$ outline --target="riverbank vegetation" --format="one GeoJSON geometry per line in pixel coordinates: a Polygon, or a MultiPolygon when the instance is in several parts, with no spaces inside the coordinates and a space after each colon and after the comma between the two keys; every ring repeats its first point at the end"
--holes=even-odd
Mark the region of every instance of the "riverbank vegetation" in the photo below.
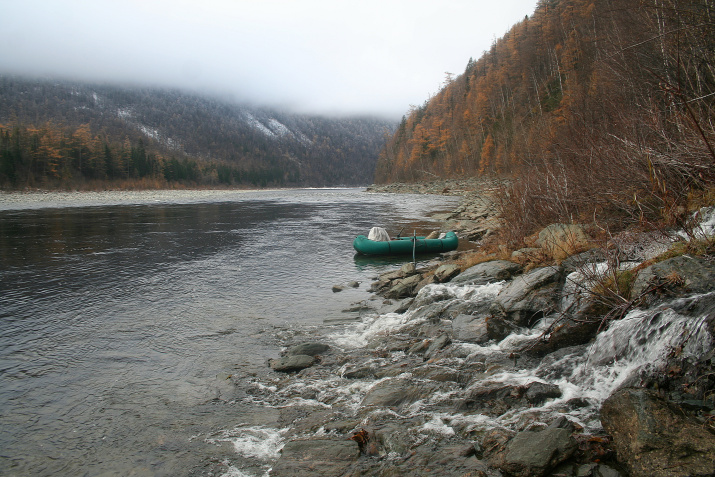
{"type": "Polygon", "coordinates": [[[715,5],[706,1],[659,0],[655,1],[621,0],[598,2],[587,0],[540,0],[534,13],[513,27],[476,61],[470,59],[462,75],[448,75],[441,91],[406,115],[382,152],[377,166],[376,183],[408,182],[470,176],[498,176],[509,180],[499,193],[503,217],[509,225],[505,240],[513,244],[551,222],[596,222],[612,231],[634,224],[683,222],[691,210],[712,202],[715,173],[715,5]]]}

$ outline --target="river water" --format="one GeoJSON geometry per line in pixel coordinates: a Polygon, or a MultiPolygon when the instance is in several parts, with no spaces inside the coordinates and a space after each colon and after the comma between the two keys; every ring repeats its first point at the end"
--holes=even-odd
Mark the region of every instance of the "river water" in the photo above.
{"type": "Polygon", "coordinates": [[[430,230],[429,213],[454,208],[457,199],[433,196],[367,194],[361,189],[327,189],[323,190],[127,192],[47,194],[4,194],[0,196],[0,475],[216,475],[216,469],[235,462],[232,447],[216,437],[238,426],[265,426],[276,420],[275,410],[251,403],[240,383],[267,372],[266,359],[278,356],[283,338],[305,331],[343,326],[358,315],[344,311],[369,296],[367,288],[377,272],[395,268],[396,262],[357,259],[351,245],[353,237],[375,225],[385,226],[392,233],[430,230]],[[351,281],[361,282],[361,287],[334,294],[331,287],[351,281]]]}

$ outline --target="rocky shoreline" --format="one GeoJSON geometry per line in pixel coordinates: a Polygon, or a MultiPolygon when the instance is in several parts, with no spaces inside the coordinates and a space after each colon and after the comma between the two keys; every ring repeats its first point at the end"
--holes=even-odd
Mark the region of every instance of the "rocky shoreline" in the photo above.
{"type": "MultiPolygon", "coordinates": [[[[710,256],[681,255],[652,264],[646,262],[661,246],[616,269],[608,261],[610,251],[593,248],[584,229],[556,223],[535,237],[529,251],[515,251],[510,260],[490,259],[466,264],[453,254],[431,266],[417,269],[411,262],[393,272],[380,275],[371,286],[372,298],[361,305],[363,318],[352,330],[302,342],[287,343],[282,357],[269,363],[274,372],[268,382],[256,382],[253,394],[281,410],[283,448],[268,475],[275,476],[397,476],[675,476],[715,474],[715,352],[715,263],[710,256]],[[603,286],[616,270],[633,278],[631,298],[617,303],[603,286]],[[532,256],[558,258],[545,266],[530,260],[532,256]]],[[[489,235],[500,223],[488,190],[496,184],[444,181],[427,184],[386,186],[373,191],[458,194],[466,197],[456,211],[443,217],[445,228],[458,229],[462,239],[477,240],[489,235]]]]}

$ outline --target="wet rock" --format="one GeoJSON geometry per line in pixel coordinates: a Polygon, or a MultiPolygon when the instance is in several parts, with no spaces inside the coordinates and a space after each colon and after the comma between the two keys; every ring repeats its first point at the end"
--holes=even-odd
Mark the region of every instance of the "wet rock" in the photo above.
{"type": "Polygon", "coordinates": [[[330,476],[342,475],[347,472],[360,456],[360,452],[357,442],[348,439],[342,440],[318,439],[314,440],[295,440],[287,442],[281,451],[281,455],[269,474],[274,477],[293,477],[297,475],[330,476]]]}
{"type": "Polygon", "coordinates": [[[554,326],[550,333],[534,343],[527,351],[531,354],[538,356],[542,356],[562,348],[574,346],[590,342],[597,335],[601,322],[599,320],[586,316],[575,319],[563,316],[554,326]]]}
{"type": "Polygon", "coordinates": [[[277,359],[273,359],[269,360],[269,365],[274,371],[285,372],[293,372],[302,370],[311,366],[315,363],[315,359],[313,356],[303,355],[293,355],[291,356],[287,356],[277,359]]]}
{"type": "Polygon", "coordinates": [[[355,288],[359,288],[360,284],[360,282],[354,281],[350,281],[347,285],[348,287],[355,288]]]}
{"type": "Polygon", "coordinates": [[[425,352],[425,359],[430,359],[435,356],[438,351],[444,348],[451,343],[451,338],[446,334],[442,334],[432,341],[429,346],[425,352]]]}
{"type": "Polygon", "coordinates": [[[415,295],[419,293],[419,291],[428,285],[430,285],[434,283],[437,283],[437,278],[433,275],[426,275],[428,276],[422,278],[415,288],[413,292],[415,295]]]}
{"type": "Polygon", "coordinates": [[[682,410],[663,400],[650,390],[627,388],[616,392],[604,401],[601,410],[601,420],[605,430],[612,435],[619,461],[625,464],[633,477],[696,476],[715,475],[715,436],[706,430],[701,423],[687,416],[682,410]]]}
{"type": "Polygon", "coordinates": [[[489,338],[498,341],[500,341],[518,328],[515,324],[508,321],[498,314],[486,318],[487,333],[489,338]]]}
{"type": "Polygon", "coordinates": [[[369,407],[373,406],[377,407],[400,408],[432,394],[432,392],[438,387],[430,383],[418,383],[406,378],[397,378],[384,381],[377,384],[366,394],[361,403],[361,407],[369,407]]]}
{"type": "Polygon", "coordinates": [[[414,437],[405,432],[405,425],[402,423],[389,423],[373,431],[373,437],[380,447],[387,453],[404,454],[408,452],[410,448],[414,443],[414,437]]]}
{"type": "Polygon", "coordinates": [[[509,321],[513,322],[519,326],[530,326],[540,318],[552,312],[557,308],[564,275],[562,267],[550,266],[535,269],[514,279],[499,293],[490,309],[493,315],[502,316],[509,321]]]}
{"type": "Polygon", "coordinates": [[[590,250],[572,255],[561,262],[561,266],[565,269],[566,273],[571,273],[581,269],[589,264],[607,261],[608,255],[603,249],[595,248],[590,250]]]}
{"type": "Polygon", "coordinates": [[[658,291],[662,293],[673,292],[680,294],[685,291],[696,293],[704,293],[712,291],[715,280],[715,263],[701,258],[684,255],[666,260],[641,270],[634,282],[631,293],[631,297],[638,297],[652,287],[662,285],[658,291]]]}
{"type": "Polygon", "coordinates": [[[490,340],[487,324],[487,320],[485,316],[477,316],[464,314],[460,314],[453,319],[452,324],[453,335],[456,340],[482,344],[490,340]]]}
{"type": "Polygon", "coordinates": [[[411,370],[414,377],[440,382],[463,382],[467,377],[455,369],[443,366],[428,365],[411,370]]]}
{"type": "Polygon", "coordinates": [[[341,285],[333,285],[332,287],[332,291],[335,293],[340,292],[346,289],[346,287],[341,285]]]}
{"type": "Polygon", "coordinates": [[[315,342],[309,342],[294,346],[290,348],[286,351],[286,356],[293,356],[300,355],[315,356],[320,355],[326,352],[330,349],[330,346],[326,344],[315,342]]]}
{"type": "Polygon", "coordinates": [[[427,294],[425,290],[416,297],[410,306],[410,310],[415,310],[424,306],[454,298],[454,296],[452,292],[444,287],[432,287],[427,294]]]}
{"type": "Polygon", "coordinates": [[[362,379],[374,376],[376,371],[375,367],[368,365],[362,366],[345,370],[342,374],[342,377],[349,379],[362,379]]]}
{"type": "Polygon", "coordinates": [[[575,441],[568,430],[555,428],[538,431],[526,431],[518,433],[506,446],[503,451],[491,456],[490,464],[515,477],[534,477],[546,475],[553,468],[571,456],[577,448],[575,441]]]}
{"type": "Polygon", "coordinates": [[[509,279],[521,270],[521,266],[511,261],[499,260],[484,262],[473,266],[467,269],[452,279],[451,283],[457,285],[481,285],[509,279]]]}
{"type": "Polygon", "coordinates": [[[538,405],[541,404],[548,399],[561,397],[562,393],[559,387],[560,386],[538,382],[535,382],[528,385],[525,396],[528,402],[534,405],[538,405]]]}
{"type": "Polygon", "coordinates": [[[435,270],[434,277],[435,281],[439,283],[443,283],[449,281],[460,273],[460,267],[454,264],[445,264],[440,266],[435,270]]]}
{"type": "Polygon", "coordinates": [[[424,354],[429,347],[431,343],[429,339],[423,339],[415,343],[408,349],[407,354],[424,354]]]}
{"type": "Polygon", "coordinates": [[[523,405],[524,387],[495,382],[486,382],[480,381],[468,388],[463,394],[463,398],[457,404],[458,411],[476,411],[486,415],[495,416],[501,415],[510,409],[515,406],[523,405]]]}
{"type": "Polygon", "coordinates": [[[423,278],[419,275],[412,275],[412,276],[396,281],[385,295],[388,298],[393,298],[395,299],[407,297],[412,295],[416,287],[423,278]]]}

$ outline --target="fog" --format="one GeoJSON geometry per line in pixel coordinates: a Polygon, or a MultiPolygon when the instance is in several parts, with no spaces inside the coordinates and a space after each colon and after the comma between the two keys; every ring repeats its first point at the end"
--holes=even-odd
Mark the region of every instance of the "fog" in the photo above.
{"type": "Polygon", "coordinates": [[[235,100],[322,114],[367,114],[398,118],[439,90],[447,72],[461,75],[470,57],[476,59],[514,24],[534,12],[537,0],[504,0],[500,2],[476,0],[368,0],[352,1],[330,0],[193,0],[101,0],[0,0],[0,74],[13,74],[129,84],[172,87],[227,96],[235,100]]]}

